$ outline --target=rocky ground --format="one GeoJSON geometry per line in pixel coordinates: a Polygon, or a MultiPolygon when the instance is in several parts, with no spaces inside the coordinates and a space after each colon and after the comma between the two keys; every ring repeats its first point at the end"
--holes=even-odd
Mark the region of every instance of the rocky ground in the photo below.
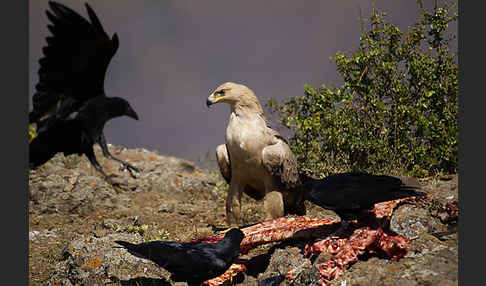
{"type": "MultiPolygon", "coordinates": [[[[120,165],[113,161],[102,157],[100,150],[96,150],[97,157],[106,172],[121,184],[121,188],[114,188],[106,183],[83,156],[65,156],[59,154],[43,166],[30,171],[29,232],[29,261],[30,285],[113,285],[186,285],[170,281],[168,272],[151,262],[134,257],[122,249],[113,248],[115,239],[136,242],[155,240],[178,240],[185,241],[214,233],[208,225],[225,226],[224,211],[225,184],[216,170],[211,171],[201,169],[193,163],[185,160],[161,155],[151,151],[110,146],[111,153],[141,169],[141,173],[133,179],[127,171],[119,170],[120,165]]],[[[390,228],[396,232],[411,239],[409,252],[397,262],[373,256],[362,257],[341,276],[334,281],[332,285],[458,285],[457,201],[458,197],[457,175],[440,178],[432,178],[422,182],[424,190],[428,195],[428,199],[402,205],[396,209],[390,223],[390,228]]],[[[325,253],[313,260],[303,257],[303,241],[288,241],[260,246],[241,257],[254,262],[245,275],[238,279],[238,285],[257,285],[263,279],[283,274],[297,266],[302,266],[292,282],[284,281],[280,285],[316,285],[319,279],[317,271],[313,265],[328,258],[325,253]]],[[[243,196],[243,224],[258,223],[263,218],[262,203],[243,196]]],[[[312,218],[322,217],[337,218],[334,213],[308,203],[308,216],[312,218]]]]}

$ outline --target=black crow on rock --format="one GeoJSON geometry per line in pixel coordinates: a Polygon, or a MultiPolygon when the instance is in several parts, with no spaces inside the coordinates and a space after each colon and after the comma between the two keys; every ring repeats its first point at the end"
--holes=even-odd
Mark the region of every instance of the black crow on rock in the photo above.
{"type": "Polygon", "coordinates": [[[357,218],[365,212],[372,209],[376,203],[384,202],[408,197],[425,195],[425,193],[416,190],[420,188],[420,184],[415,180],[408,179],[406,182],[396,177],[381,175],[374,175],[363,173],[357,173],[349,172],[330,175],[322,179],[314,179],[308,178],[305,183],[306,195],[306,199],[319,206],[325,209],[332,210],[344,221],[351,220],[357,218]]]}
{"type": "Polygon", "coordinates": [[[93,165],[105,178],[110,184],[115,185],[110,177],[103,171],[94,154],[93,147],[95,143],[99,144],[105,157],[118,161],[133,175],[131,171],[139,171],[135,167],[111,155],[108,149],[103,129],[106,122],[113,118],[125,115],[138,120],[138,116],[130,105],[125,99],[116,97],[106,97],[104,90],[104,79],[107,68],[119,45],[119,41],[116,34],[111,38],[107,35],[95,13],[90,6],[86,4],[89,21],[71,9],[54,1],[49,1],[50,10],[45,11],[50,22],[48,28],[52,34],[46,38],[47,44],[43,49],[44,56],[40,59],[39,81],[35,87],[36,91],[33,96],[33,109],[29,114],[29,124],[36,126],[37,135],[31,136],[29,147],[29,166],[34,167],[42,165],[57,153],[62,151],[64,155],[77,154],[85,154],[93,165]]]}
{"type": "Polygon", "coordinates": [[[195,242],[181,243],[170,241],[153,241],[136,244],[123,241],[114,241],[118,244],[123,246],[128,252],[137,257],[151,260],[171,273],[172,273],[171,279],[177,282],[187,282],[189,286],[201,285],[205,281],[216,277],[224,273],[232,264],[237,257],[239,252],[241,242],[244,237],[244,233],[237,228],[233,228],[225,234],[224,238],[216,243],[195,242]]]}

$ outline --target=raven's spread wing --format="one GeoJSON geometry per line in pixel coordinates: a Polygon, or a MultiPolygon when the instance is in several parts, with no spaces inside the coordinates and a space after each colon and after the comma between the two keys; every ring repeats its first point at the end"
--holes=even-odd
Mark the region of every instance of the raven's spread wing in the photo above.
{"type": "Polygon", "coordinates": [[[71,9],[61,4],[51,1],[49,5],[51,9],[46,11],[47,16],[51,23],[47,26],[52,35],[46,38],[47,44],[43,49],[44,57],[40,58],[39,81],[35,88],[36,92],[33,96],[33,110],[29,115],[29,123],[35,122],[39,124],[45,118],[55,114],[57,118],[66,116],[80,107],[82,103],[91,98],[104,94],[104,79],[107,68],[119,45],[118,37],[115,33],[110,40],[95,13],[87,3],[86,6],[90,22],[71,9]]]}

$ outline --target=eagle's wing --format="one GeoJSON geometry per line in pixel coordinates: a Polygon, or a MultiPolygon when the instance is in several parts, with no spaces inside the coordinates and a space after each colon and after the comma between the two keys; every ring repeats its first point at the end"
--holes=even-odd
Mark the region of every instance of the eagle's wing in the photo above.
{"type": "Polygon", "coordinates": [[[71,9],[61,4],[51,1],[49,5],[51,9],[46,11],[47,16],[51,23],[47,26],[52,35],[46,38],[47,44],[43,49],[44,56],[40,59],[39,81],[35,87],[36,91],[33,97],[33,110],[29,114],[29,123],[37,122],[38,126],[43,119],[56,113],[56,117],[64,117],[77,109],[85,101],[96,96],[104,95],[104,79],[107,68],[119,45],[118,38],[116,34],[110,39],[101,24],[95,13],[87,3],[86,6],[90,22],[71,9]]]}
{"type": "Polygon", "coordinates": [[[273,176],[280,179],[280,183],[284,185],[288,189],[292,189],[300,184],[297,161],[289,146],[283,137],[275,130],[267,128],[267,136],[271,136],[271,144],[263,149],[262,154],[262,163],[266,170],[273,176]]]}
{"type": "Polygon", "coordinates": [[[223,177],[228,184],[230,183],[231,179],[231,168],[229,156],[227,149],[225,144],[222,144],[216,147],[216,156],[220,171],[223,177]]]}
{"type": "MultiPolygon", "coordinates": [[[[219,167],[221,174],[227,183],[230,184],[231,180],[231,166],[229,154],[225,144],[217,145],[216,152],[216,156],[219,167]]],[[[246,185],[244,190],[246,194],[253,198],[253,199],[258,200],[262,199],[263,197],[262,193],[248,185],[246,185]]]]}

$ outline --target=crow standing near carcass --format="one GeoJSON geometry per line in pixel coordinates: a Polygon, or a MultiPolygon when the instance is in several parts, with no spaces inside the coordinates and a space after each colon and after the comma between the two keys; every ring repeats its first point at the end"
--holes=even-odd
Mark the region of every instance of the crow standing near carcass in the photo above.
{"type": "Polygon", "coordinates": [[[422,196],[426,194],[417,190],[421,188],[416,179],[410,177],[399,179],[401,178],[384,175],[376,175],[354,172],[347,172],[330,175],[322,179],[303,178],[306,199],[319,206],[325,209],[332,210],[340,217],[342,222],[345,226],[348,221],[355,219],[365,218],[371,209],[373,209],[375,204],[409,197],[422,196]]]}
{"type": "Polygon", "coordinates": [[[153,241],[136,244],[123,241],[115,241],[133,255],[142,258],[151,260],[161,267],[172,273],[171,279],[177,282],[185,281],[190,286],[199,286],[205,281],[216,277],[224,273],[232,264],[238,256],[241,243],[244,237],[244,233],[240,229],[234,228],[227,232],[223,238],[216,243],[194,242],[182,243],[171,241],[153,241]]]}
{"type": "Polygon", "coordinates": [[[117,97],[106,97],[104,90],[104,80],[107,68],[119,45],[119,41],[116,33],[110,39],[92,8],[86,4],[90,22],[71,9],[61,4],[49,1],[50,10],[45,11],[51,23],[47,26],[52,34],[46,38],[47,44],[43,49],[44,57],[40,58],[39,81],[35,87],[36,91],[33,97],[33,109],[29,114],[30,129],[35,125],[37,134],[31,136],[29,147],[29,166],[34,167],[42,165],[54,156],[57,152],[62,152],[66,155],[75,154],[85,154],[91,163],[104,177],[110,184],[115,185],[111,178],[105,173],[95,157],[93,145],[98,142],[105,157],[118,161],[133,175],[132,171],[139,171],[137,168],[111,155],[108,149],[103,129],[106,122],[113,118],[125,115],[138,120],[138,116],[130,105],[125,99],[117,97]]]}

